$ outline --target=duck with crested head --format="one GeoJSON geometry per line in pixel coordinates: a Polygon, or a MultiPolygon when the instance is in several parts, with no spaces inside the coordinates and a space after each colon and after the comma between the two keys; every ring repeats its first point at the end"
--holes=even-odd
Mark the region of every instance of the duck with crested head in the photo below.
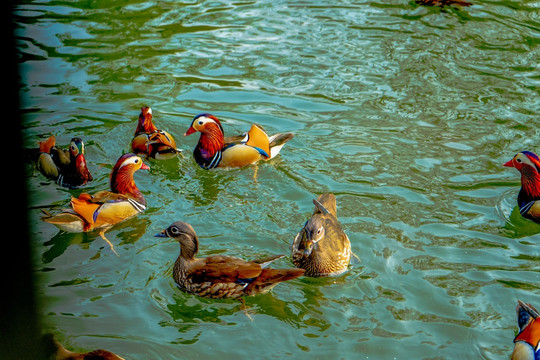
{"type": "Polygon", "coordinates": [[[156,159],[169,159],[182,152],[182,150],[178,149],[174,139],[171,134],[163,130],[158,129],[153,122],[153,115],[150,107],[145,106],[141,108],[138,120],[138,124],[133,138],[131,144],[132,151],[138,155],[156,159]]]}
{"type": "Polygon", "coordinates": [[[143,195],[136,185],[134,179],[134,173],[140,169],[148,170],[149,168],[140,157],[132,153],[128,153],[121,156],[117,161],[110,175],[110,191],[100,191],[94,194],[82,193],[77,197],[71,197],[71,208],[54,215],[47,213],[41,218],[46,222],[50,223],[67,232],[87,232],[96,229],[100,229],[100,236],[114,249],[104,234],[108,228],[142,212],[146,209],[146,201],[143,195]]]}
{"type": "Polygon", "coordinates": [[[198,238],[192,226],[186,222],[176,221],[163,231],[154,236],[159,237],[168,237],[177,240],[180,244],[180,254],[176,260],[173,270],[173,277],[178,286],[184,291],[203,297],[216,298],[237,298],[265,293],[281,282],[297,278],[303,274],[305,270],[296,268],[286,269],[274,269],[267,267],[270,263],[284,256],[279,255],[251,261],[246,261],[239,258],[221,255],[214,255],[202,258],[196,258],[199,246],[198,238]]]}
{"type": "Polygon", "coordinates": [[[511,356],[511,360],[535,360],[540,359],[540,320],[538,320],[540,315],[536,309],[531,305],[518,300],[518,304],[516,310],[519,330],[518,334],[514,339],[514,348],[511,356]]]}
{"type": "Polygon", "coordinates": [[[196,116],[192,121],[191,125],[184,135],[187,136],[197,132],[201,133],[198,143],[193,152],[196,163],[204,169],[240,167],[256,163],[262,160],[269,160],[277,156],[285,143],[295,136],[291,133],[279,133],[269,136],[260,125],[253,124],[247,134],[231,137],[225,137],[223,128],[218,118],[208,113],[204,113],[196,116]]]}
{"type": "Polygon", "coordinates": [[[47,139],[39,143],[39,154],[37,160],[37,169],[45,176],[56,181],[59,185],[71,188],[82,186],[93,180],[87,165],[84,153],[85,148],[83,140],[79,138],[72,138],[68,149],[62,149],[56,145],[56,136],[52,135],[47,139]]]}
{"type": "Polygon", "coordinates": [[[43,349],[46,355],[46,359],[51,360],[123,360],[125,359],[107,350],[99,349],[84,353],[73,352],[65,348],[61,343],[56,340],[52,334],[44,334],[42,338],[43,349]]]}
{"type": "Polygon", "coordinates": [[[315,207],[313,214],[295,238],[292,245],[291,254],[292,260],[295,266],[306,270],[305,276],[315,277],[332,276],[338,275],[346,271],[350,263],[352,253],[349,238],[343,230],[337,218],[337,208],[335,195],[331,193],[321,194],[318,198],[313,200],[315,207]]]}
{"type": "Polygon", "coordinates": [[[518,153],[510,160],[502,165],[504,166],[516,168],[521,174],[521,188],[519,192],[517,200],[521,216],[540,224],[540,158],[534,153],[530,151],[523,151],[518,153]]]}

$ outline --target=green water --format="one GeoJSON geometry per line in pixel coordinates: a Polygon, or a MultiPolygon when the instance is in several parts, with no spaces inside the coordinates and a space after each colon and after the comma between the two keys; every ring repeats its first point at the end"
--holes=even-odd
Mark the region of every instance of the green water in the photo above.
{"type": "Polygon", "coordinates": [[[135,180],[148,202],[148,210],[107,232],[120,257],[116,256],[97,234],[66,234],[40,220],[40,207],[60,208],[82,190],[68,190],[46,180],[29,163],[28,176],[32,244],[44,330],[53,332],[67,347],[81,352],[103,347],[130,359],[302,358],[319,359],[509,359],[517,326],[515,312],[518,298],[540,308],[540,227],[519,217],[514,204],[520,184],[518,171],[501,166],[520,150],[538,151],[540,103],[540,7],[537,1],[477,0],[469,8],[427,8],[408,0],[319,2],[315,1],[20,1],[15,12],[16,34],[22,80],[23,137],[26,148],[53,134],[62,145],[76,135],[85,139],[88,165],[95,179],[84,191],[106,190],[111,167],[127,149],[142,105],[152,106],[156,124],[174,135],[186,156],[166,161],[147,161],[152,170],[136,172],[135,180]],[[274,266],[290,267],[289,245],[312,211],[312,199],[324,191],[337,194],[338,216],[360,260],[345,275],[328,279],[300,278],[277,286],[271,293],[246,299],[249,317],[236,300],[208,300],[180,292],[172,279],[172,267],[180,249],[176,242],[153,237],[176,219],[191,223],[199,235],[202,255],[220,253],[248,258],[277,253],[287,254],[274,266]],[[207,111],[219,117],[228,135],[243,133],[255,121],[271,132],[290,131],[296,135],[273,161],[244,169],[202,171],[190,156],[199,136],[183,137],[195,114],[207,111]]]}

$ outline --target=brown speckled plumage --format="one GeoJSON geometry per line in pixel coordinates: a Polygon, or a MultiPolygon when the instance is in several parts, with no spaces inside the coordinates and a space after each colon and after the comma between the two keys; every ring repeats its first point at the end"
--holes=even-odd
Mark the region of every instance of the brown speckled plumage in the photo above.
{"type": "Polygon", "coordinates": [[[306,223],[302,229],[296,236],[292,245],[292,250],[291,254],[293,262],[297,267],[307,270],[304,275],[312,277],[331,276],[340,274],[347,270],[349,265],[352,252],[350,242],[347,236],[343,230],[337,218],[337,214],[336,199],[334,194],[322,194],[314,201],[315,209],[312,216],[306,223]]]}
{"type": "Polygon", "coordinates": [[[266,293],[280,282],[296,278],[304,273],[304,269],[271,269],[266,266],[284,255],[279,255],[259,260],[247,261],[234,257],[219,255],[210,256],[205,258],[196,258],[199,244],[197,236],[193,228],[188,223],[177,221],[155,236],[162,237],[170,237],[176,239],[180,244],[181,249],[173,270],[173,277],[175,281],[182,290],[205,297],[216,298],[236,298],[266,293]]]}

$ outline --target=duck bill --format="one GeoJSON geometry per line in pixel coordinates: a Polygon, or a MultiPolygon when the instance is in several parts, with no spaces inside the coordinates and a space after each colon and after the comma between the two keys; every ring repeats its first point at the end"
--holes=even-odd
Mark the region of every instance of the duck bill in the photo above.
{"type": "Polygon", "coordinates": [[[515,167],[513,161],[513,159],[509,161],[504,163],[503,166],[508,167],[515,167]]]}
{"type": "Polygon", "coordinates": [[[185,133],[184,136],[188,136],[196,132],[196,131],[193,127],[192,125],[185,133]]]}
{"type": "Polygon", "coordinates": [[[146,164],[143,162],[140,168],[140,169],[145,170],[150,170],[150,167],[146,164]]]}
{"type": "Polygon", "coordinates": [[[167,234],[165,229],[164,231],[163,229],[163,231],[156,234],[153,236],[158,237],[165,238],[169,236],[167,234]]]}
{"type": "Polygon", "coordinates": [[[310,256],[312,252],[314,245],[312,241],[307,241],[304,249],[303,256],[306,257],[310,256]]]}

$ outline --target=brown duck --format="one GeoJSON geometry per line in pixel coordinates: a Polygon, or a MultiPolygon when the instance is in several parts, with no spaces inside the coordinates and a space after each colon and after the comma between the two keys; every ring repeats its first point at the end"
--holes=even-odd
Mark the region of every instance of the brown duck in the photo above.
{"type": "Polygon", "coordinates": [[[96,350],[86,353],[78,353],[70,351],[65,348],[56,340],[52,334],[45,334],[42,339],[43,343],[44,350],[47,355],[46,359],[51,360],[125,360],[125,359],[109,351],[100,349],[96,350]]]}
{"type": "Polygon", "coordinates": [[[266,293],[280,282],[297,278],[304,273],[304,269],[273,269],[266,267],[273,261],[284,256],[279,255],[252,261],[246,261],[238,258],[220,255],[214,255],[204,258],[195,258],[199,245],[198,238],[192,226],[186,222],[178,221],[154,236],[159,237],[171,237],[180,243],[180,253],[174,265],[173,274],[174,280],[182,290],[204,297],[217,298],[236,298],[266,293]]]}
{"type": "Polygon", "coordinates": [[[319,195],[317,200],[314,199],[315,208],[312,216],[305,224],[301,231],[297,234],[292,245],[292,260],[295,266],[306,270],[304,275],[312,277],[331,276],[341,274],[347,270],[351,259],[351,245],[348,237],[343,230],[337,218],[337,214],[336,199],[333,193],[319,195]]]}

